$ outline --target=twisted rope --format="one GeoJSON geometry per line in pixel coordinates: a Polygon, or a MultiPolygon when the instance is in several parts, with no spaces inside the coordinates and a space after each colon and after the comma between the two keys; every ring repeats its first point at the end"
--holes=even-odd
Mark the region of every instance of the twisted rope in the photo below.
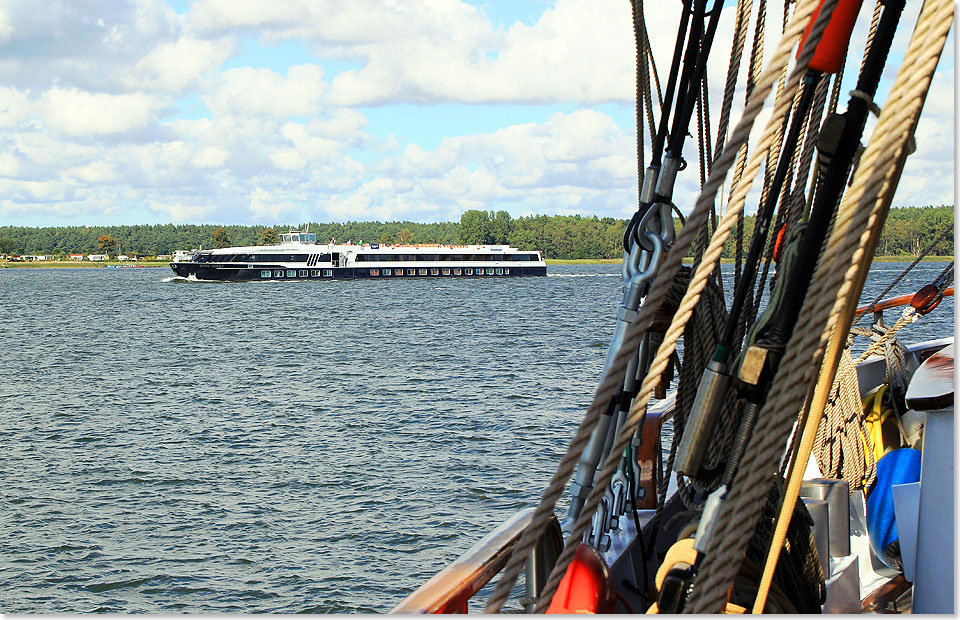
{"type": "Polygon", "coordinates": [[[714,153],[713,159],[717,159],[721,154],[724,148],[737,81],[742,61],[742,56],[745,45],[746,36],[749,24],[749,16],[752,11],[753,0],[738,0],[737,10],[734,31],[734,43],[732,47],[726,77],[717,132],[717,141],[714,153]]]}
{"type": "Polygon", "coordinates": [[[920,316],[913,308],[909,306],[905,308],[897,322],[875,341],[854,361],[854,365],[858,365],[869,357],[877,354],[883,351],[888,341],[895,337],[897,332],[907,325],[916,321],[920,316]]]}
{"type": "Polygon", "coordinates": [[[831,395],[818,426],[813,448],[818,466],[824,477],[847,480],[852,490],[868,487],[876,476],[876,466],[873,450],[866,450],[862,439],[867,436],[855,364],[847,348],[841,356],[831,395]]]}
{"type": "MultiPolygon", "coordinates": [[[[721,608],[737,565],[759,513],[767,480],[778,457],[796,414],[798,402],[802,402],[827,352],[831,363],[825,366],[827,385],[832,384],[838,347],[827,348],[830,339],[845,338],[852,310],[862,286],[877,239],[905,159],[905,145],[913,131],[952,19],[953,5],[945,0],[930,0],[925,4],[898,77],[848,195],[842,202],[836,221],[834,234],[817,269],[814,282],[788,346],[773,387],[724,506],[720,510],[714,534],[688,608],[691,613],[713,613],[721,608]],[[847,270],[837,269],[837,265],[850,265],[847,270]],[[816,325],[826,326],[823,330],[812,329],[816,325]]],[[[815,411],[821,408],[828,390],[817,391],[809,408],[815,411]]],[[[800,464],[805,461],[810,450],[802,445],[800,464]]],[[[780,552],[776,538],[770,547],[773,554],[780,552]]],[[[792,489],[788,487],[787,500],[797,500],[792,489]]]]}
{"type": "MultiPolygon", "coordinates": [[[[619,466],[623,452],[644,415],[653,391],[674,351],[676,343],[718,261],[733,221],[741,213],[753,179],[772,143],[779,124],[777,120],[784,115],[832,12],[834,3],[828,2],[818,18],[804,52],[780,99],[775,102],[771,118],[766,125],[756,153],[745,170],[745,180],[736,190],[726,213],[719,223],[704,257],[691,279],[691,283],[651,364],[628,414],[607,457],[564,548],[544,588],[537,610],[543,610],[549,603],[575,551],[576,544],[585,534],[603,493],[619,466]]],[[[705,218],[741,146],[747,139],[753,124],[775,80],[790,59],[792,48],[807,24],[816,4],[816,0],[801,0],[784,36],[760,79],[727,148],[717,162],[706,185],[676,242],[676,247],[683,248],[689,246],[705,218]]],[[[671,281],[680,268],[682,253],[674,251],[669,254],[655,286],[642,307],[639,322],[645,324],[644,314],[652,315],[659,306],[667,288],[663,284],[671,281]]]]}

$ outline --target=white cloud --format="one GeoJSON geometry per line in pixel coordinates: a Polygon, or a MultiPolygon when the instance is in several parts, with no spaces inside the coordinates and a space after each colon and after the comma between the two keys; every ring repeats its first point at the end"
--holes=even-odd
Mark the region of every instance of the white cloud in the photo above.
{"type": "Polygon", "coordinates": [[[249,197],[250,210],[256,221],[273,222],[291,218],[298,219],[302,211],[301,205],[277,195],[277,193],[257,187],[251,193],[249,197]]]}
{"type": "Polygon", "coordinates": [[[31,103],[29,99],[29,93],[11,88],[0,88],[0,128],[7,128],[15,126],[27,118],[30,113],[31,103]]]}
{"type": "MultiPolygon", "coordinates": [[[[633,37],[629,5],[619,0],[556,0],[532,23],[500,24],[494,11],[455,0],[400,2],[324,0],[196,0],[186,15],[178,15],[162,0],[91,0],[82,4],[58,3],[39,11],[30,3],[10,3],[0,8],[0,187],[0,213],[74,215],[120,213],[136,204],[136,213],[182,221],[270,222],[303,219],[455,219],[467,208],[505,208],[514,213],[573,213],[626,216],[636,207],[635,137],[591,105],[608,101],[631,102],[634,95],[633,37]],[[414,133],[413,140],[384,134],[394,103],[472,103],[487,130],[466,120],[448,137],[403,126],[402,111],[395,112],[398,135],[414,133]],[[496,121],[502,109],[488,103],[577,103],[574,112],[553,114],[544,122],[496,121]],[[287,42],[314,55],[287,69],[266,47],[287,42]],[[254,53],[249,66],[221,67],[244,47],[254,53]],[[192,114],[209,118],[179,119],[175,103],[189,109],[197,97],[208,107],[193,106],[192,114]],[[367,105],[381,106],[375,113],[362,110],[367,105]]],[[[949,47],[917,133],[918,152],[909,159],[896,203],[921,204],[953,200],[953,51],[949,47]]],[[[661,79],[666,80],[679,14],[648,4],[647,17],[661,79]]],[[[709,71],[712,93],[712,123],[716,127],[734,10],[724,10],[709,71]]],[[[696,195],[695,139],[687,139],[688,170],[678,182],[674,197],[686,211],[696,195]]],[[[770,4],[767,57],[775,47],[780,7],[770,4]]],[[[850,56],[860,56],[866,25],[855,34],[850,56]]],[[[742,79],[730,125],[736,123],[743,102],[742,79]]],[[[903,23],[911,25],[919,6],[910,5],[903,23]]],[[[523,118],[514,106],[508,113],[511,119],[523,118]]]]}
{"type": "Polygon", "coordinates": [[[0,8],[0,43],[4,43],[10,39],[15,30],[11,23],[11,19],[7,10],[3,8],[0,8]]]}
{"type": "MultiPolygon", "coordinates": [[[[332,81],[330,101],[343,105],[375,104],[392,101],[531,102],[575,101],[587,103],[632,99],[634,90],[632,49],[633,39],[629,5],[583,0],[561,0],[546,10],[534,26],[515,23],[505,32],[495,29],[484,16],[457,2],[442,3],[449,10],[433,24],[414,11],[388,14],[395,21],[398,34],[352,46],[340,42],[336,49],[349,48],[345,54],[365,60],[363,69],[343,72],[332,81]]],[[[330,43],[326,30],[315,34],[319,45],[330,43]]]]}
{"type": "Polygon", "coordinates": [[[185,205],[180,202],[173,204],[165,204],[155,203],[149,205],[149,209],[170,218],[170,222],[177,223],[204,221],[212,210],[210,206],[190,205],[185,205]]]}
{"type": "Polygon", "coordinates": [[[257,0],[199,0],[191,7],[190,20],[199,30],[220,32],[236,29],[265,28],[291,28],[302,24],[314,16],[307,4],[299,1],[284,1],[267,3],[257,0]]]}
{"type": "Polygon", "coordinates": [[[86,136],[100,134],[113,134],[144,126],[147,124],[155,110],[161,106],[162,102],[155,98],[141,93],[114,95],[53,87],[43,94],[39,103],[39,117],[50,127],[66,136],[86,136]]]}
{"type": "Polygon", "coordinates": [[[28,181],[0,178],[0,196],[11,199],[16,202],[23,201],[42,203],[59,202],[72,200],[75,189],[74,184],[57,181],[28,181]]]}
{"type": "Polygon", "coordinates": [[[310,116],[319,114],[322,96],[326,85],[323,79],[323,68],[317,65],[300,65],[290,67],[285,77],[267,69],[256,69],[248,67],[227,70],[211,80],[208,93],[201,98],[215,116],[267,117],[280,118],[295,116],[310,116]]]}
{"type": "Polygon", "coordinates": [[[144,86],[164,92],[181,92],[186,88],[195,84],[197,80],[217,68],[230,56],[235,52],[235,45],[229,40],[210,41],[184,36],[175,41],[162,43],[135,64],[139,81],[144,86]]]}
{"type": "MultiPolygon", "coordinates": [[[[630,101],[633,95],[633,36],[630,7],[617,1],[559,0],[531,27],[518,22],[505,30],[493,23],[479,8],[458,0],[432,0],[415,3],[386,3],[364,0],[358,2],[279,0],[266,4],[257,1],[200,0],[192,5],[188,18],[195,29],[209,36],[256,32],[265,43],[292,40],[307,40],[318,55],[362,61],[361,69],[344,71],[333,79],[329,100],[336,105],[374,104],[401,101],[425,102],[448,101],[475,102],[630,101]]],[[[655,49],[671,44],[675,12],[649,11],[651,33],[668,43],[655,42],[655,49]]]]}
{"type": "Polygon", "coordinates": [[[0,176],[7,177],[14,177],[18,175],[20,171],[20,163],[16,156],[9,153],[0,153],[0,176]]]}
{"type": "Polygon", "coordinates": [[[303,160],[294,149],[281,149],[273,152],[269,156],[275,167],[282,170],[298,170],[303,168],[307,163],[303,160]]]}
{"type": "Polygon", "coordinates": [[[0,38],[0,83],[17,87],[43,90],[55,83],[63,87],[90,91],[115,92],[135,71],[135,64],[158,45],[176,40],[183,22],[168,4],[160,0],[91,0],[83,3],[43,3],[19,2],[7,3],[3,10],[8,28],[0,28],[8,36],[0,38]]]}
{"type": "Polygon", "coordinates": [[[195,167],[204,169],[211,168],[219,168],[227,161],[228,154],[224,149],[208,146],[199,149],[191,159],[191,165],[195,167]]]}
{"type": "Polygon", "coordinates": [[[101,183],[108,182],[118,179],[118,174],[112,163],[100,161],[85,165],[71,168],[65,171],[64,176],[92,183],[101,183]]]}

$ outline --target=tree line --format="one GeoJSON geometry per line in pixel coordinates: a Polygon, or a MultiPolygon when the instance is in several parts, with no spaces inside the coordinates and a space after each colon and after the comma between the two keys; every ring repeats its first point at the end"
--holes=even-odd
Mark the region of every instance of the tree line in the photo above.
{"type": "MultiPolygon", "coordinates": [[[[627,220],[607,217],[569,215],[535,215],[513,218],[507,212],[470,210],[462,214],[459,222],[420,223],[407,221],[381,222],[309,223],[309,229],[322,244],[329,241],[361,243],[509,244],[522,249],[539,250],[548,258],[561,259],[621,258],[622,254],[622,236],[627,220]]],[[[277,243],[278,233],[303,226],[282,224],[267,226],[167,224],[157,225],[42,227],[0,226],[0,255],[45,254],[63,257],[69,254],[92,253],[160,255],[197,248],[262,245],[277,243]]],[[[878,248],[878,255],[897,256],[915,256],[927,248],[954,220],[953,206],[891,208],[878,248]]],[[[953,235],[949,235],[933,250],[936,255],[953,255],[953,235]]],[[[746,216],[744,228],[745,245],[749,243],[754,217],[746,216]]],[[[732,234],[724,248],[724,257],[731,259],[736,251],[732,234]]]]}

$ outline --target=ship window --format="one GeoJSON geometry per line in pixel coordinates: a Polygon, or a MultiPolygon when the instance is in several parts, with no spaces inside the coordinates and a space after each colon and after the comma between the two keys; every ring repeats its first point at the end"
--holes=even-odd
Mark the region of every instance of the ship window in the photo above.
{"type": "Polygon", "coordinates": [[[264,270],[260,272],[261,277],[263,278],[267,278],[271,277],[271,271],[269,270],[264,270]]]}
{"type": "Polygon", "coordinates": [[[481,268],[477,268],[475,271],[475,275],[482,276],[484,273],[483,269],[481,268]]]}
{"type": "Polygon", "coordinates": [[[503,269],[501,268],[497,268],[496,271],[496,275],[503,275],[503,269]]]}
{"type": "Polygon", "coordinates": [[[486,274],[489,275],[494,275],[494,269],[492,268],[486,268],[486,274]]]}
{"type": "Polygon", "coordinates": [[[332,269],[324,269],[323,272],[323,276],[326,277],[330,277],[334,274],[333,273],[332,269]]]}
{"type": "Polygon", "coordinates": [[[473,275],[473,269],[471,268],[466,268],[465,270],[465,274],[468,275],[473,275]]]}
{"type": "Polygon", "coordinates": [[[453,274],[457,276],[458,276],[462,274],[462,270],[460,268],[456,268],[453,270],[453,274]]]}
{"type": "Polygon", "coordinates": [[[415,275],[415,269],[407,269],[407,275],[415,275]]]}
{"type": "Polygon", "coordinates": [[[297,273],[296,270],[287,270],[286,275],[290,278],[296,277],[297,273]]]}
{"type": "Polygon", "coordinates": [[[310,274],[312,278],[313,277],[317,277],[320,275],[320,271],[318,270],[311,270],[310,274]]]}
{"type": "Polygon", "coordinates": [[[509,275],[510,273],[510,272],[509,268],[504,268],[504,275],[509,275]]]}
{"type": "Polygon", "coordinates": [[[391,269],[383,269],[382,271],[382,275],[387,276],[393,275],[391,269]]]}
{"type": "Polygon", "coordinates": [[[439,269],[437,268],[431,268],[430,270],[430,274],[433,275],[439,275],[439,269]]]}
{"type": "Polygon", "coordinates": [[[397,269],[394,271],[394,275],[397,276],[402,276],[404,270],[402,269],[397,269]]]}
{"type": "Polygon", "coordinates": [[[423,268],[419,268],[421,269],[418,269],[418,275],[424,276],[422,275],[427,275],[427,269],[423,268]]]}
{"type": "Polygon", "coordinates": [[[371,269],[370,271],[370,275],[373,276],[378,276],[380,275],[380,271],[377,269],[371,269]]]}
{"type": "Polygon", "coordinates": [[[299,270],[299,274],[298,272],[299,277],[308,277],[308,270],[299,270]]]}
{"type": "Polygon", "coordinates": [[[307,262],[309,258],[309,254],[254,254],[252,255],[237,255],[234,260],[241,260],[245,258],[250,262],[307,262]]]}
{"type": "Polygon", "coordinates": [[[283,277],[284,273],[283,271],[277,270],[278,271],[274,271],[274,276],[277,277],[283,277]]]}
{"type": "Polygon", "coordinates": [[[449,268],[444,268],[442,271],[443,276],[447,276],[451,275],[451,271],[449,268]]]}

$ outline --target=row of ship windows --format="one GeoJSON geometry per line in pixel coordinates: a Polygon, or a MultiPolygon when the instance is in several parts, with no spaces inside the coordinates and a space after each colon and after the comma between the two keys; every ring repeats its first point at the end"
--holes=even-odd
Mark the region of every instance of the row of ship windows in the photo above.
{"type": "MultiPolygon", "coordinates": [[[[427,261],[431,262],[442,261],[535,261],[539,260],[538,254],[523,253],[515,254],[365,254],[358,254],[355,259],[358,262],[427,261]]],[[[196,262],[309,262],[314,263],[331,261],[332,257],[330,253],[318,254],[250,254],[216,255],[201,253],[196,257],[196,262]]]]}
{"type": "MultiPolygon", "coordinates": [[[[363,273],[368,271],[371,277],[414,275],[424,276],[429,275],[457,276],[464,275],[510,275],[510,268],[459,268],[403,269],[380,269],[358,270],[363,273]]],[[[333,269],[323,269],[321,270],[264,270],[260,272],[262,278],[282,278],[333,277],[333,269]]]]}
{"type": "Polygon", "coordinates": [[[360,262],[418,261],[455,261],[459,262],[470,261],[539,261],[538,255],[530,253],[518,253],[516,254],[413,254],[408,255],[402,254],[357,254],[355,261],[360,262]]]}

